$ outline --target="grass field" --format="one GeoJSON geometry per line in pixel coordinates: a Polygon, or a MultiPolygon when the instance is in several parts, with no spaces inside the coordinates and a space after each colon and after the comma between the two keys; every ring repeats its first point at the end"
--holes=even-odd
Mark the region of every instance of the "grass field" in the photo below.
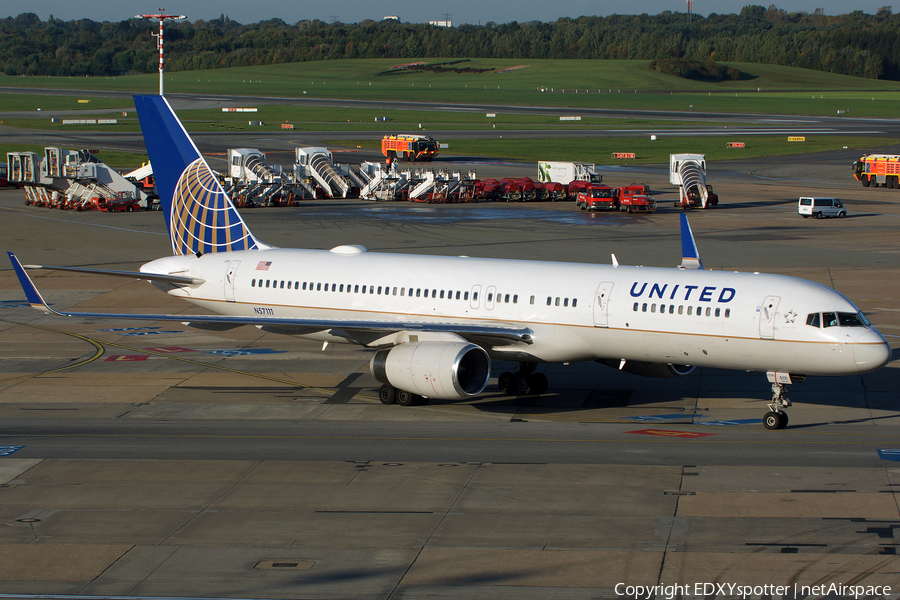
{"type": "MultiPolygon", "coordinates": [[[[328,61],[200,71],[166,73],[166,90],[170,93],[191,93],[413,101],[599,108],[626,108],[648,110],[681,110],[778,114],[831,115],[848,108],[854,116],[900,117],[900,82],[872,80],[781,66],[740,63],[728,63],[751,75],[752,79],[714,83],[691,81],[649,70],[649,61],[619,60],[504,60],[472,59],[472,67],[501,69],[523,67],[505,72],[469,73],[448,73],[414,72],[388,76],[374,75],[406,61],[381,59],[328,61]]],[[[103,78],[0,77],[0,86],[64,89],[122,90],[154,94],[158,86],[158,74],[103,78]]],[[[5,95],[0,96],[0,111],[5,105],[5,95]]]]}
{"type": "MultiPolygon", "coordinates": [[[[505,157],[526,162],[535,162],[549,159],[561,161],[586,162],[608,165],[619,164],[667,164],[671,153],[703,153],[709,161],[717,161],[831,151],[846,147],[864,152],[870,152],[872,140],[866,137],[823,136],[807,137],[807,142],[788,142],[786,136],[753,136],[736,139],[717,137],[667,137],[662,133],[654,142],[648,136],[619,138],[570,138],[532,139],[528,138],[492,139],[458,139],[440,140],[449,144],[449,148],[440,153],[445,156],[505,157]],[[612,152],[634,152],[637,158],[625,160],[611,158],[612,152]],[[746,148],[726,148],[726,141],[744,141],[746,148]]],[[[380,148],[378,141],[364,140],[324,140],[329,148],[380,148]]],[[[883,139],[884,145],[900,144],[900,139],[883,139]]]]}

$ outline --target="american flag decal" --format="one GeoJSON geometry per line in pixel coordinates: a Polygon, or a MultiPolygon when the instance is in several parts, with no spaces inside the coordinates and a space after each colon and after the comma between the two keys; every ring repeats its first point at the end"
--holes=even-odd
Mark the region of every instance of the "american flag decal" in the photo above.
{"type": "Polygon", "coordinates": [[[272,261],[260,261],[257,266],[255,270],[267,271],[272,264],[272,261]]]}

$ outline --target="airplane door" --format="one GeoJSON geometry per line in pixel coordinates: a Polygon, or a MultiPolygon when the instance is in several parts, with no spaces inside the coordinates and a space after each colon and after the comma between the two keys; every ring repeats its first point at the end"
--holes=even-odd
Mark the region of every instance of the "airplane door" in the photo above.
{"type": "Polygon", "coordinates": [[[780,297],[774,296],[767,296],[760,308],[759,322],[760,336],[763,339],[774,339],[775,318],[780,297]]]}
{"type": "Polygon", "coordinates": [[[234,291],[236,272],[240,264],[240,261],[232,260],[226,265],[226,273],[224,283],[224,293],[226,301],[231,302],[235,302],[235,296],[234,291]]]}
{"type": "Polygon", "coordinates": [[[608,327],[608,308],[610,295],[614,284],[611,282],[602,282],[595,295],[593,306],[593,315],[595,327],[608,327]]]}
{"type": "Polygon", "coordinates": [[[486,309],[492,310],[494,307],[494,297],[496,294],[496,286],[489,286],[486,290],[485,302],[484,304],[486,309]]]}

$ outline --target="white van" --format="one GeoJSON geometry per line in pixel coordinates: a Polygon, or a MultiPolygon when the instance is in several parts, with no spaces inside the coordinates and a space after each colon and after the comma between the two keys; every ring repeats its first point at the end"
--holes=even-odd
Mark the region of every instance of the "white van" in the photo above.
{"type": "Polygon", "coordinates": [[[819,218],[836,216],[842,218],[846,216],[846,210],[838,198],[801,197],[799,200],[799,214],[804,218],[811,216],[819,218]]]}

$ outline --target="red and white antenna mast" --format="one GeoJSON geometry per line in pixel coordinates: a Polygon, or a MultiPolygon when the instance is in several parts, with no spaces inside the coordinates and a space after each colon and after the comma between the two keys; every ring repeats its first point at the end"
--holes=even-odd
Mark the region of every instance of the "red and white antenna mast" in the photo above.
{"type": "Polygon", "coordinates": [[[163,78],[164,66],[163,37],[163,25],[166,20],[178,20],[185,19],[186,15],[170,15],[162,13],[165,9],[161,8],[159,14],[154,14],[136,15],[135,18],[141,18],[153,20],[158,20],[159,24],[159,34],[150,34],[158,38],[159,62],[159,95],[162,96],[164,92],[164,82],[163,78]]]}
{"type": "Polygon", "coordinates": [[[688,23],[692,22],[692,12],[694,1],[695,0],[686,0],[687,6],[687,21],[688,23]]]}

